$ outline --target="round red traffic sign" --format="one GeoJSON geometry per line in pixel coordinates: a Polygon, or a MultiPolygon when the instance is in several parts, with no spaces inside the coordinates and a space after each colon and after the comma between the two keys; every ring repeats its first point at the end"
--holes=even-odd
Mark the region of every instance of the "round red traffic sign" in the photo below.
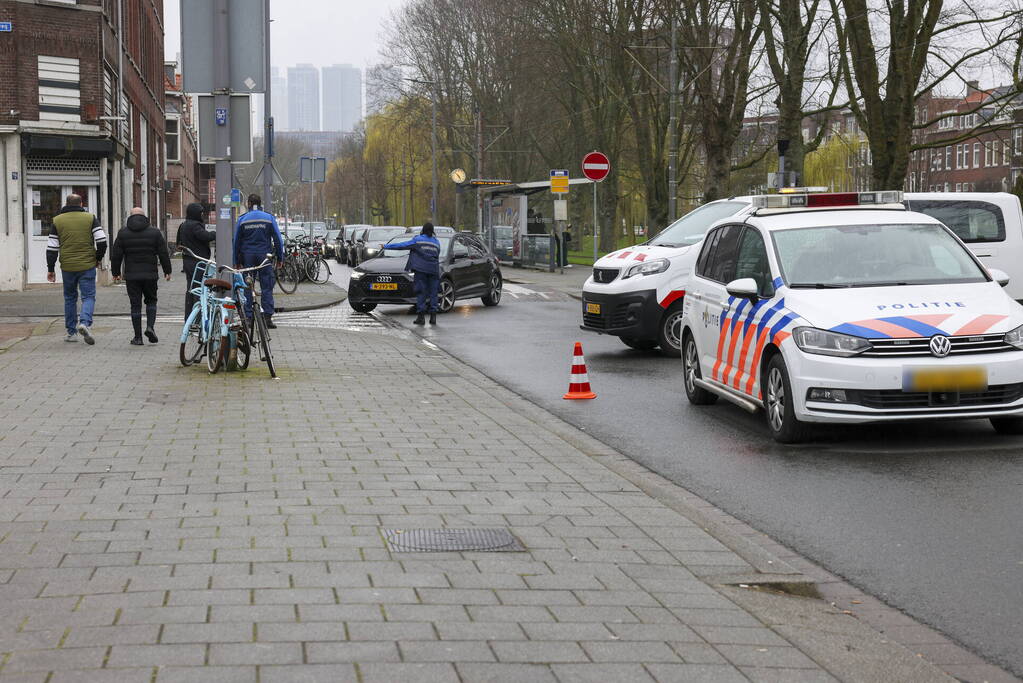
{"type": "Polygon", "coordinates": [[[608,158],[605,154],[595,151],[587,154],[583,159],[582,164],[582,171],[585,177],[596,182],[602,181],[609,174],[611,166],[608,158]]]}

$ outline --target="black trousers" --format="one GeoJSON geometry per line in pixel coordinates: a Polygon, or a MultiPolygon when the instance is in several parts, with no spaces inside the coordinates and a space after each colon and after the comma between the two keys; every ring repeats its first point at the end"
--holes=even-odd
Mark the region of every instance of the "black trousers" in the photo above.
{"type": "Polygon", "coordinates": [[[132,280],[126,281],[127,292],[129,297],[132,316],[141,316],[143,300],[147,309],[151,308],[155,310],[157,303],[158,280],[154,279],[152,280],[132,280]]]}

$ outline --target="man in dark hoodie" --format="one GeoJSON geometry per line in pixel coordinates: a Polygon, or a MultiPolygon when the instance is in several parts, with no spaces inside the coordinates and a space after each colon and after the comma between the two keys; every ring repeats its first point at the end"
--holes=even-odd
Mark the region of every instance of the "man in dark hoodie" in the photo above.
{"type": "MultiPolygon", "coordinates": [[[[186,219],[179,225],[176,242],[179,248],[186,248],[202,258],[211,258],[211,243],[215,241],[216,233],[205,228],[205,212],[201,203],[191,203],[186,208],[186,219]]],[[[182,256],[186,286],[185,309],[184,315],[187,319],[197,299],[191,292],[192,286],[192,279],[198,262],[186,252],[182,256]]]]}
{"type": "Polygon", "coordinates": [[[146,323],[145,335],[152,344],[158,341],[154,326],[156,321],[158,280],[157,261],[161,267],[168,282],[171,278],[171,264],[165,238],[160,230],[152,226],[141,208],[135,207],[126,223],[126,227],[119,232],[112,248],[111,261],[111,271],[115,281],[122,280],[122,265],[131,307],[131,317],[135,335],[131,341],[131,345],[143,345],[141,308],[144,299],[146,307],[146,323]]]}

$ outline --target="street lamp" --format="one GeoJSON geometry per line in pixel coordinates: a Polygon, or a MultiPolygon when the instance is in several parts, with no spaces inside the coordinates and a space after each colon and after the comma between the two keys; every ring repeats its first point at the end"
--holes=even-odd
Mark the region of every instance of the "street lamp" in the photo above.
{"type": "Polygon", "coordinates": [[[430,211],[431,219],[436,221],[438,190],[437,143],[437,113],[436,90],[436,81],[431,81],[409,78],[405,78],[404,80],[415,83],[431,86],[431,115],[432,121],[431,144],[432,168],[432,195],[430,211]]]}

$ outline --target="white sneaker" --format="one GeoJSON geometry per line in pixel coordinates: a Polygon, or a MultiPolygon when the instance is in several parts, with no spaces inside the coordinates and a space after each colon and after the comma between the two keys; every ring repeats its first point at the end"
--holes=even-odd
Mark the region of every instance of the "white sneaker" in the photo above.
{"type": "Polygon", "coordinates": [[[74,343],[78,342],[78,338],[77,334],[67,334],[65,338],[65,342],[74,342],[74,343]]]}
{"type": "Polygon", "coordinates": [[[78,334],[81,334],[86,344],[93,345],[95,341],[91,333],[90,327],[83,324],[79,323],[77,327],[78,334]]]}

